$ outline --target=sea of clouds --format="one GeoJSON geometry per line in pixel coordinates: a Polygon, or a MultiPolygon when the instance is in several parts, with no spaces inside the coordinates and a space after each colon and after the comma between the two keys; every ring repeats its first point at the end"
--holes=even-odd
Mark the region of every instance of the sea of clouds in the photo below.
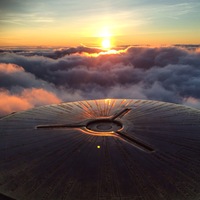
{"type": "Polygon", "coordinates": [[[74,48],[52,49],[33,49],[29,48],[11,49],[0,49],[0,117],[10,113],[31,108],[37,106],[56,103],[90,99],[113,98],[125,98],[148,99],[182,104],[194,107],[200,109],[200,46],[181,45],[166,47],[146,47],[134,46],[107,52],[97,48],[91,48],[83,46],[74,48]]]}

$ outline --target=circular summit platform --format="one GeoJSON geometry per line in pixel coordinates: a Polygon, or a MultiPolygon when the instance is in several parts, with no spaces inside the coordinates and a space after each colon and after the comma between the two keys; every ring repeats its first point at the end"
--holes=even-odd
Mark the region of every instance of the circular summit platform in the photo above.
{"type": "Polygon", "coordinates": [[[38,107],[30,110],[13,114],[0,119],[0,199],[31,200],[147,200],[200,200],[200,111],[195,109],[175,104],[146,100],[108,99],[100,100],[83,101],[38,107]]]}

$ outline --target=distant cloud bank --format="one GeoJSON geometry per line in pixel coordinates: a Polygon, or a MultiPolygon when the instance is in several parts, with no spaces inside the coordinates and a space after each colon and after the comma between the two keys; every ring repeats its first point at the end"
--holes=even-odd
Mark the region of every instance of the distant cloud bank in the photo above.
{"type": "Polygon", "coordinates": [[[12,50],[0,49],[0,116],[14,112],[31,108],[37,106],[55,103],[90,99],[111,98],[133,98],[157,100],[188,105],[200,109],[200,46],[185,45],[185,46],[178,45],[169,47],[129,47],[123,50],[119,49],[108,53],[96,48],[81,47],[52,50],[47,49],[43,50],[35,49],[18,49],[12,50]]]}

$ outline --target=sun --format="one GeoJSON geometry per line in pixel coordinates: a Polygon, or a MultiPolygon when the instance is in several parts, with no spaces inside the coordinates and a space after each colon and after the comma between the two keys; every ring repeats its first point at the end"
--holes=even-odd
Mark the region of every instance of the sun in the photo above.
{"type": "Polygon", "coordinates": [[[103,38],[102,43],[101,44],[104,49],[110,49],[111,47],[111,43],[109,38],[103,38]]]}

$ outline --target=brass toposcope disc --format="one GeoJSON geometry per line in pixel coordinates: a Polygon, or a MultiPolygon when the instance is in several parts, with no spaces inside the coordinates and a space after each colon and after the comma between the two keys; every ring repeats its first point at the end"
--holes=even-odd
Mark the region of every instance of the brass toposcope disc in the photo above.
{"type": "Polygon", "coordinates": [[[0,119],[0,199],[31,200],[155,200],[200,200],[200,111],[180,105],[150,100],[118,99],[103,99],[98,100],[71,102],[39,107],[26,111],[12,114],[0,119]]]}

